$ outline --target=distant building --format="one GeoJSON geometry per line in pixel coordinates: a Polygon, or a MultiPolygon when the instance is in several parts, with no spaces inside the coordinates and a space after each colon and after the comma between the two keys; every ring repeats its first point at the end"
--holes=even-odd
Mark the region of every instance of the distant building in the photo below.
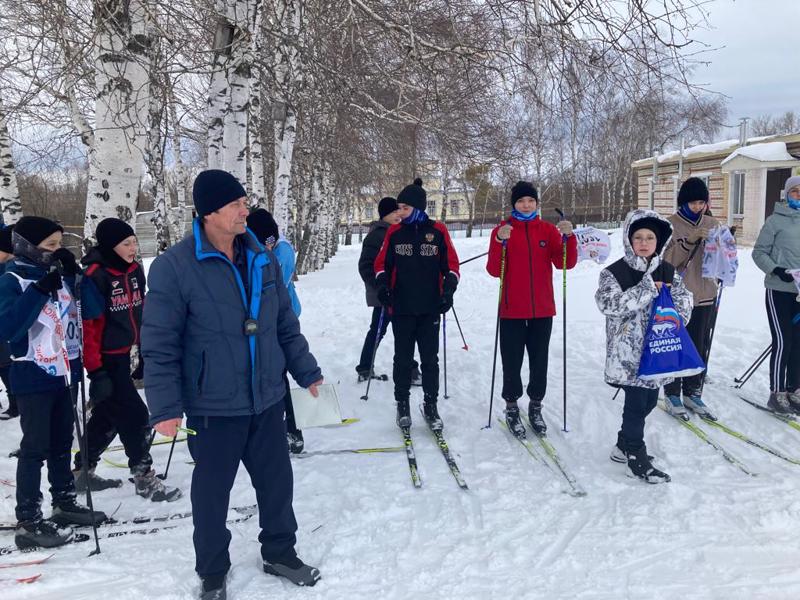
{"type": "Polygon", "coordinates": [[[794,134],[749,138],[743,146],[739,140],[730,140],[687,148],[682,151],[674,151],[635,161],[632,166],[638,181],[638,206],[652,208],[665,216],[677,210],[677,194],[683,181],[692,176],[702,178],[709,188],[711,212],[721,221],[737,227],[736,237],[741,242],[753,244],[766,218],[772,214],[776,202],[783,201],[783,188],[786,180],[793,174],[800,174],[800,132],[794,134]]]}

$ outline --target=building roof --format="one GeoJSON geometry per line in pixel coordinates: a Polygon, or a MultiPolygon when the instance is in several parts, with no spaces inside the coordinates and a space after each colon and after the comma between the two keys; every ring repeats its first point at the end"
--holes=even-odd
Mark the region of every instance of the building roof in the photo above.
{"type": "MultiPolygon", "coordinates": [[[[683,152],[683,160],[690,160],[703,159],[713,157],[725,157],[740,148],[739,139],[730,139],[709,144],[703,144],[685,148],[683,152]]],[[[790,134],[752,137],[747,139],[745,148],[752,145],[762,145],[766,142],[782,142],[785,150],[785,143],[800,142],[800,132],[790,134]]],[[[673,150],[655,156],[657,164],[677,163],[681,156],[681,150],[673,150]]],[[[654,156],[632,162],[632,168],[638,169],[652,165],[654,156]]]]}

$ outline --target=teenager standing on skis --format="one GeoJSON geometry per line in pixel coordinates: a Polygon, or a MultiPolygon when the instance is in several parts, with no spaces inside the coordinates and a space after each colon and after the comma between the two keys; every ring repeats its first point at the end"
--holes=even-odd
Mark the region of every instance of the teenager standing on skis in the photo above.
{"type": "Polygon", "coordinates": [[[643,380],[637,377],[653,303],[663,285],[669,286],[676,309],[684,323],[688,323],[692,308],[692,296],[673,267],[662,259],[661,254],[671,235],[672,229],[670,223],[651,210],[637,209],[627,215],[623,230],[624,257],[601,271],[598,290],[595,295],[597,306],[606,317],[606,347],[605,382],[623,390],[625,394],[622,424],[610,457],[615,462],[627,463],[628,473],[649,483],[661,483],[671,481],[669,476],[653,466],[644,441],[645,418],[656,407],[659,387],[670,382],[672,378],[643,380]]]}
{"type": "MultiPolygon", "coordinates": [[[[294,249],[289,241],[280,235],[278,226],[271,213],[261,208],[250,213],[247,218],[247,226],[255,234],[258,241],[264,245],[266,249],[273,252],[281,268],[282,277],[290,298],[293,312],[299,318],[301,311],[301,305],[295,289],[293,280],[296,266],[296,258],[294,249]]],[[[304,450],[304,440],[302,431],[297,428],[292,402],[290,384],[285,371],[283,377],[286,390],[284,400],[286,411],[287,440],[290,452],[298,454],[304,450]]]]}
{"type": "MultiPolygon", "coordinates": [[[[665,249],[663,258],[681,274],[684,284],[693,295],[693,305],[691,317],[686,328],[700,356],[707,356],[710,332],[714,318],[718,285],[715,280],[701,277],[704,248],[709,232],[720,225],[715,218],[707,214],[709,194],[706,184],[698,177],[691,177],[682,184],[678,196],[679,210],[668,218],[672,226],[672,237],[665,249]]],[[[702,372],[693,376],[675,378],[673,382],[664,387],[668,412],[687,419],[686,408],[709,419],[717,420],[701,398],[702,383],[706,373],[702,372]]]]}
{"type": "MultiPolygon", "coordinates": [[[[146,286],[144,271],[136,259],[138,244],[134,231],[126,222],[115,218],[101,220],[96,229],[97,245],[90,249],[82,261],[86,268],[81,286],[82,314],[84,321],[84,362],[90,380],[89,393],[92,410],[87,426],[88,483],[93,491],[122,486],[122,481],[101,478],[94,472],[102,454],[118,433],[128,459],[128,465],[133,477],[136,494],[155,502],[174,501],[182,497],[179,488],[165,486],[155,473],[150,448],[151,431],[147,407],[136,390],[132,379],[142,379],[143,359],[139,363],[137,372],[131,373],[131,349],[139,344],[143,305],[146,286]]],[[[86,488],[82,466],[83,457],[80,452],[74,456],[76,487],[79,491],[86,488]]]]}
{"type": "MultiPolygon", "coordinates": [[[[391,319],[389,314],[385,312],[378,297],[378,291],[375,285],[374,264],[382,246],[386,234],[390,226],[400,223],[401,219],[396,199],[388,196],[381,199],[378,204],[379,219],[370,225],[370,230],[363,242],[358,264],[359,273],[365,285],[367,305],[373,309],[369,329],[363,343],[359,363],[356,367],[359,383],[367,380],[371,375],[372,362],[375,346],[385,334],[391,319]],[[380,332],[378,328],[382,311],[384,315],[383,322],[380,332]]],[[[421,385],[421,377],[418,364],[414,361],[412,369],[412,385],[421,385]]]]}
{"type": "Polygon", "coordinates": [[[781,413],[800,412],[800,304],[797,300],[797,289],[792,276],[787,270],[800,269],[800,176],[792,176],[785,183],[785,202],[776,203],[773,214],[768,217],[758,236],[752,255],[754,262],[765,273],[766,301],[767,314],[772,340],[772,347],[770,363],[770,395],[767,403],[770,408],[781,413]]]}
{"type": "Polygon", "coordinates": [[[409,403],[415,344],[419,350],[424,398],[423,408],[426,419],[433,430],[442,430],[443,424],[437,408],[439,385],[439,327],[442,315],[451,309],[459,278],[459,261],[447,229],[443,223],[430,220],[426,213],[426,193],[419,178],[404,188],[397,197],[401,222],[389,227],[381,249],[375,261],[376,286],[381,304],[391,311],[395,347],[393,375],[398,427],[405,428],[412,426],[409,403]]]}
{"type": "MultiPolygon", "coordinates": [[[[73,294],[78,267],[72,252],[61,247],[63,228],[53,221],[40,217],[23,217],[15,226],[12,236],[15,256],[0,279],[0,339],[9,341],[14,362],[11,367],[11,385],[16,397],[23,435],[18,456],[16,479],[16,517],[18,521],[15,542],[19,548],[36,546],[51,547],[62,545],[72,538],[71,524],[88,525],[93,523],[90,509],[77,503],[74,482],[69,466],[73,434],[73,404],[82,367],[80,357],[80,327],[78,311],[73,294]],[[46,460],[53,508],[50,520],[42,519],[41,468],[46,460]]],[[[94,511],[94,520],[98,522],[107,518],[101,511],[94,511]]]]}
{"type": "Polygon", "coordinates": [[[552,328],[553,317],[556,313],[553,288],[553,267],[563,268],[563,236],[566,236],[567,254],[566,268],[572,269],[577,262],[577,241],[571,221],[562,220],[555,226],[540,217],[538,191],[531,183],[519,181],[511,188],[511,216],[492,231],[486,270],[494,277],[500,277],[503,270],[502,295],[500,302],[500,346],[503,371],[503,383],[502,396],[506,403],[505,416],[509,428],[516,436],[525,436],[525,429],[520,417],[517,401],[523,394],[521,371],[525,349],[528,353],[529,367],[529,383],[526,390],[529,398],[528,414],[531,425],[538,435],[546,434],[546,424],[542,416],[542,403],[546,393],[549,344],[552,328]],[[505,265],[502,264],[505,246],[505,265]]]}
{"type": "MultiPolygon", "coordinates": [[[[4,411],[0,413],[0,420],[6,420],[15,418],[19,415],[15,398],[10,386],[11,353],[9,344],[5,341],[0,341],[0,378],[5,388],[8,401],[8,407],[4,411]]],[[[12,234],[13,226],[6,226],[0,225],[0,276],[5,272],[6,264],[14,258],[13,253],[12,234]]]]}

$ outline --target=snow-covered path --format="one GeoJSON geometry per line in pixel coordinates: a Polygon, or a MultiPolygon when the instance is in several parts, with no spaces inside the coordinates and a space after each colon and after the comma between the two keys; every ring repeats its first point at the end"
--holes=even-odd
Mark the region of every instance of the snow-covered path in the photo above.
{"type": "MultiPolygon", "coordinates": [[[[584,261],[568,277],[569,433],[561,432],[562,333],[558,315],[551,344],[549,385],[545,411],[553,441],[589,495],[573,499],[551,473],[535,463],[496,421],[486,430],[498,283],[485,273],[485,258],[464,265],[455,303],[470,350],[463,351],[455,323],[448,314],[448,399],[440,402],[448,441],[471,491],[463,492],[457,486],[415,409],[413,430],[423,489],[412,488],[404,454],[318,456],[294,461],[298,551],[304,560],[319,567],[324,579],[311,590],[264,575],[259,568],[256,518],[232,526],[232,568],[227,589],[231,600],[252,600],[271,597],[356,600],[425,598],[660,599],[787,599],[800,597],[800,543],[796,528],[800,518],[800,469],[714,430],[713,436],[760,474],[749,478],[659,410],[650,417],[646,435],[649,450],[673,479],[669,485],[649,486],[625,477],[624,468],[607,459],[620,422],[621,400],[611,401],[614,390],[603,383],[604,327],[593,298],[600,266],[584,261]]],[[[297,286],[303,307],[301,323],[328,382],[337,382],[344,415],[361,419],[350,426],[305,431],[307,450],[399,445],[391,383],[373,382],[368,403],[359,399],[364,387],[355,383],[354,368],[369,318],[356,268],[359,246],[343,247],[323,271],[302,277],[297,286]]],[[[45,566],[0,570],[0,577],[45,574],[34,585],[0,585],[1,598],[103,599],[194,598],[200,588],[193,570],[192,525],[187,519],[171,531],[103,540],[101,557],[87,558],[90,543],[61,548],[45,566]]],[[[737,400],[727,386],[769,343],[761,279],[746,250],[741,250],[739,284],[724,294],[712,356],[707,399],[726,423],[800,458],[800,433],[737,400]]],[[[166,508],[138,499],[127,482],[124,488],[96,494],[96,505],[109,512],[122,502],[117,518],[191,509],[188,495],[166,508]]],[[[14,478],[14,460],[5,457],[20,439],[17,423],[0,423],[0,478],[14,478]]],[[[185,444],[178,445],[168,481],[188,491],[191,471],[185,444]]],[[[255,502],[246,472],[241,469],[232,497],[232,507],[255,502]]],[[[487,237],[455,240],[461,260],[486,251],[487,237]]],[[[0,484],[0,521],[13,519],[13,488],[0,484]]],[[[744,388],[757,398],[766,400],[766,364],[744,388]]],[[[391,332],[379,350],[375,370],[391,374],[391,332]]],[[[99,474],[124,478],[127,471],[102,464],[99,474]]],[[[164,465],[169,446],[156,447],[155,463],[164,465]]],[[[0,547],[14,543],[12,533],[0,531],[0,547]]],[[[557,307],[561,307],[561,274],[557,271],[557,307]]],[[[611,236],[617,246],[611,260],[621,253],[618,232],[611,236]]],[[[496,394],[495,416],[502,414],[496,394]]],[[[18,555],[0,560],[24,560],[18,555]]]]}

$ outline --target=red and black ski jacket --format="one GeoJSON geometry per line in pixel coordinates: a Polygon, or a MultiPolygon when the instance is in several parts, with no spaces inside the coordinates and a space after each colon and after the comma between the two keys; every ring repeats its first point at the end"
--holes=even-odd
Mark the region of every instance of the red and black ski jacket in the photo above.
{"type": "MultiPolygon", "coordinates": [[[[500,278],[501,272],[502,244],[497,237],[498,228],[507,223],[513,227],[512,234],[507,242],[503,288],[500,309],[500,317],[506,319],[525,319],[553,317],[556,313],[553,288],[553,266],[561,270],[563,263],[563,252],[562,235],[554,225],[539,218],[529,221],[522,221],[510,217],[492,231],[487,266],[488,274],[500,278]]],[[[577,264],[577,240],[574,234],[567,237],[567,269],[571,269],[577,264]]]]}
{"type": "Polygon", "coordinates": [[[140,264],[134,262],[123,271],[120,264],[112,264],[97,248],[93,248],[81,262],[87,266],[81,286],[84,335],[84,360],[87,371],[91,372],[102,368],[102,354],[128,354],[132,346],[139,343],[143,306],[146,284],[144,272],[140,264]]]}
{"type": "Polygon", "coordinates": [[[392,294],[392,314],[423,315],[438,312],[442,300],[444,279],[448,276],[448,283],[454,292],[459,276],[459,261],[447,229],[443,223],[427,219],[419,223],[407,224],[402,223],[390,226],[374,264],[378,287],[384,279],[392,294]]]}

